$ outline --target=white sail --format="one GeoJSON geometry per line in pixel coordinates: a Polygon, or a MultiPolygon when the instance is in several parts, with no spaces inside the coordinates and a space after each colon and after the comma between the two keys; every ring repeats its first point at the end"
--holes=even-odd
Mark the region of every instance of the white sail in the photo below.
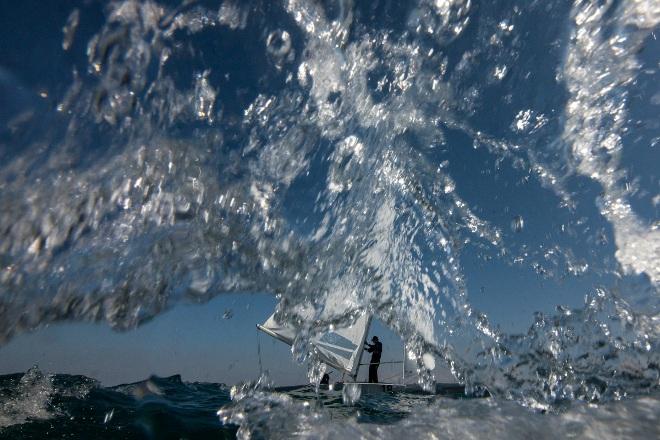
{"type": "MultiPolygon", "coordinates": [[[[316,337],[312,340],[323,362],[352,376],[357,374],[361,355],[370,322],[370,317],[362,315],[350,328],[340,328],[316,337]]],[[[277,321],[273,314],[261,325],[256,325],[260,330],[292,346],[296,334],[295,329],[282,324],[277,321]]]]}
{"type": "Polygon", "coordinates": [[[404,350],[403,363],[403,382],[406,384],[413,384],[418,382],[417,364],[415,360],[410,358],[404,350]]]}
{"type": "Polygon", "coordinates": [[[280,324],[275,318],[273,313],[262,325],[257,325],[258,328],[273,337],[280,340],[288,345],[292,345],[295,338],[295,331],[291,328],[280,324]]]}
{"type": "Polygon", "coordinates": [[[314,343],[321,354],[326,358],[332,360],[334,364],[352,376],[356,375],[368,330],[370,322],[370,318],[362,314],[351,327],[337,329],[332,332],[326,333],[315,339],[314,343]]]}

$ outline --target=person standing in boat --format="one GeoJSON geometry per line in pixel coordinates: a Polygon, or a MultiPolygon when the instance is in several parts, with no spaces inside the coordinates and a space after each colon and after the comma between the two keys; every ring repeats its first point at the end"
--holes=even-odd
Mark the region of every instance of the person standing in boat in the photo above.
{"type": "Polygon", "coordinates": [[[377,336],[373,336],[372,340],[373,344],[369,344],[366,340],[365,343],[368,346],[363,348],[372,354],[372,355],[369,367],[369,383],[378,383],[378,376],[377,372],[380,362],[382,351],[382,344],[379,340],[377,336]]]}

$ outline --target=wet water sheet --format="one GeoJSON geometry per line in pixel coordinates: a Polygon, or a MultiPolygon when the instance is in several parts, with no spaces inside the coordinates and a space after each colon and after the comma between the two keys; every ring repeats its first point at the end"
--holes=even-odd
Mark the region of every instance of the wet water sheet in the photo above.
{"type": "MultiPolygon", "coordinates": [[[[382,395],[371,402],[354,387],[342,392],[340,407],[273,391],[262,376],[260,387],[155,382],[157,390],[174,386],[172,398],[153,392],[149,381],[126,390],[101,388],[84,378],[31,374],[4,378],[0,435],[82,436],[87,428],[100,436],[237,435],[247,438],[399,437],[412,431],[419,436],[518,438],[558,436],[654,438],[660,376],[660,127],[657,116],[660,103],[660,2],[653,0],[607,1],[341,0],[61,1],[28,0],[3,4],[0,25],[0,347],[22,334],[63,322],[100,322],[129,333],[181,303],[203,304],[228,292],[246,297],[234,309],[251,306],[250,293],[264,292],[279,302],[254,324],[270,316],[291,331],[292,361],[308,366],[308,383],[317,383],[327,369],[312,341],[372,317],[402,338],[406,357],[421,389],[434,390],[436,365],[446,366],[471,396],[487,388],[490,398],[473,400],[382,395]]],[[[254,335],[232,336],[237,320],[229,309],[214,337],[252,348],[254,335]]],[[[213,347],[211,343],[195,352],[201,361],[213,347]]]]}

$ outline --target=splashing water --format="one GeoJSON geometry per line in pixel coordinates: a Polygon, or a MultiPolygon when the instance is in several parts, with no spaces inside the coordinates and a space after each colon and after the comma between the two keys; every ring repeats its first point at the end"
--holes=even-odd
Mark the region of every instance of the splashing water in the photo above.
{"type": "Polygon", "coordinates": [[[344,403],[348,405],[352,405],[360,399],[361,393],[361,387],[358,385],[348,383],[344,387],[342,391],[342,399],[344,403]]]}
{"type": "Polygon", "coordinates": [[[575,400],[595,402],[655,391],[660,383],[659,326],[660,239],[658,205],[657,155],[657,104],[659,3],[651,1],[477,3],[468,0],[356,3],[349,1],[222,2],[215,6],[189,1],[175,8],[162,2],[111,1],[97,26],[87,5],[74,10],[60,26],[58,48],[86,56],[70,58],[68,87],[54,81],[44,84],[41,99],[26,95],[14,73],[0,69],[0,85],[9,98],[0,120],[0,340],[60,319],[104,320],[120,330],[134,327],[183,300],[204,301],[221,292],[270,291],[282,296],[278,317],[302,328],[296,348],[305,359],[309,337],[334,325],[350,323],[362,313],[373,313],[405,337],[408,352],[418,359],[423,384],[429,389],[433,379],[423,359],[439,355],[470,389],[485,385],[492,394],[544,409],[575,400]],[[527,334],[507,333],[474,305],[466,260],[526,269],[542,280],[561,281],[588,276],[593,282],[581,307],[559,307],[553,317],[537,313],[527,334]],[[306,323],[296,312],[301,305],[314,307],[316,320],[306,323]]]}
{"type": "Polygon", "coordinates": [[[22,423],[28,420],[47,420],[53,416],[48,407],[52,395],[54,391],[53,385],[51,379],[43,375],[35,366],[29,370],[17,380],[15,386],[10,389],[9,387],[2,389],[3,399],[2,411],[0,411],[0,428],[22,423]]]}

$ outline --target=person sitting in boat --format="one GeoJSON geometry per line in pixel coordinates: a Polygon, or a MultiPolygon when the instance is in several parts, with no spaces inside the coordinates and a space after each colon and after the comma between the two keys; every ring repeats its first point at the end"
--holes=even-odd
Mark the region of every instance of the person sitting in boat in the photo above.
{"type": "Polygon", "coordinates": [[[378,377],[377,372],[379,365],[381,357],[382,351],[382,344],[379,340],[377,336],[373,336],[372,340],[373,344],[370,344],[365,340],[366,347],[363,348],[372,354],[369,369],[369,383],[378,383],[378,377]]]}

